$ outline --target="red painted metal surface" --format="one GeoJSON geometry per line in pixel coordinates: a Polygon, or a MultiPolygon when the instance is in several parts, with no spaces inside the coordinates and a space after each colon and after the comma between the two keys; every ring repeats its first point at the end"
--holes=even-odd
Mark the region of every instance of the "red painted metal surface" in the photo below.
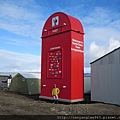
{"type": "Polygon", "coordinates": [[[83,27],[80,21],[77,19],[66,14],[61,12],[57,12],[50,16],[46,22],[43,28],[42,35],[42,55],[41,64],[42,62],[41,71],[41,92],[40,96],[44,98],[49,97],[47,98],[52,98],[52,94],[51,93],[53,85],[56,84],[59,89],[61,90],[59,95],[59,99],[71,101],[79,101],[79,100],[84,98],[84,32],[83,27]],[[67,86],[64,89],[63,86],[67,86]]]}

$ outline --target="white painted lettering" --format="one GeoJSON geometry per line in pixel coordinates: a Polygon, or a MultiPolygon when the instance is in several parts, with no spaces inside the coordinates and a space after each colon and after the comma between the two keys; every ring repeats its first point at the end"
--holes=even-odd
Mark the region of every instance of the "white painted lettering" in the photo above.
{"type": "Polygon", "coordinates": [[[82,48],[80,47],[83,47],[83,42],[79,40],[73,39],[72,40],[72,46],[71,50],[77,52],[83,52],[85,51],[81,50],[82,48]]]}
{"type": "Polygon", "coordinates": [[[58,46],[57,47],[53,47],[49,49],[51,50],[60,49],[62,47],[58,46]]]}
{"type": "Polygon", "coordinates": [[[57,32],[58,30],[59,29],[56,29],[52,30],[52,32],[57,32]]]}

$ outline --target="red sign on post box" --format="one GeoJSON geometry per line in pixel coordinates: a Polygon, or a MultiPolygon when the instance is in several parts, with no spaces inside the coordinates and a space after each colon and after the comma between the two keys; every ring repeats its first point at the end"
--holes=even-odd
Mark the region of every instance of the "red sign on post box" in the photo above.
{"type": "Polygon", "coordinates": [[[77,19],[73,17],[61,12],[57,12],[50,16],[46,22],[43,28],[42,33],[42,55],[41,64],[42,62],[41,71],[41,91],[40,98],[49,99],[53,99],[52,96],[52,90],[54,83],[60,89],[59,98],[60,101],[70,102],[74,102],[81,101],[84,99],[84,32],[83,27],[80,21],[77,19]]]}

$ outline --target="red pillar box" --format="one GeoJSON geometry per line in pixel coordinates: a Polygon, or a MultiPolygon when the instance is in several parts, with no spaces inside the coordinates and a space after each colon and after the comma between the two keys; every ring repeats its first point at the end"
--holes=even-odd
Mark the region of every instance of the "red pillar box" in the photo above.
{"type": "Polygon", "coordinates": [[[41,91],[40,98],[49,99],[53,99],[52,94],[52,90],[54,83],[60,90],[59,97],[59,101],[72,102],[82,101],[84,98],[84,32],[83,27],[80,21],[77,19],[66,14],[61,12],[57,12],[57,13],[52,14],[48,19],[45,24],[42,31],[42,59],[41,64],[42,62],[41,71],[41,91]]]}

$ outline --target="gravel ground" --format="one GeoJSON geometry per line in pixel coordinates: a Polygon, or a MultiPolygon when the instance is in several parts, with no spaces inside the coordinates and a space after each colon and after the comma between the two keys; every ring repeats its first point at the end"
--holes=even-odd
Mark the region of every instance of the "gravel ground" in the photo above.
{"type": "Polygon", "coordinates": [[[0,115],[120,115],[120,107],[116,105],[102,103],[94,102],[88,102],[90,103],[82,102],[71,104],[67,104],[58,102],[60,103],[58,104],[53,104],[53,101],[41,100],[39,99],[39,95],[30,96],[26,95],[23,95],[6,91],[0,90],[0,115]]]}

